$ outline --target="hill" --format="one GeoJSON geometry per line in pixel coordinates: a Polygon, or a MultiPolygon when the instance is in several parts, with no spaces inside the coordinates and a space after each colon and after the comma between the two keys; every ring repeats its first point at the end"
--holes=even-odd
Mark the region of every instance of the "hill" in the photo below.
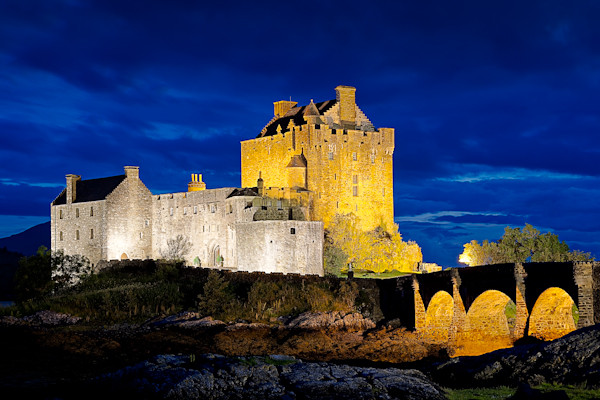
{"type": "Polygon", "coordinates": [[[50,234],[50,221],[37,225],[22,232],[5,238],[0,238],[0,248],[5,248],[10,251],[19,253],[27,256],[36,254],[37,249],[42,245],[50,248],[51,235],[50,234]]]}

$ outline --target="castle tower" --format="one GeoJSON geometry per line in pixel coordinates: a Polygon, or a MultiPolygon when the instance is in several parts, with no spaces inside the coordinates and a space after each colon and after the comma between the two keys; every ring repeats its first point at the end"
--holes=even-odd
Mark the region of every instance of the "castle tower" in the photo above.
{"type": "Polygon", "coordinates": [[[354,87],[341,85],[335,88],[336,99],[298,106],[296,102],[280,101],[274,103],[275,115],[256,137],[241,143],[242,187],[254,187],[260,174],[269,187],[269,193],[275,193],[274,188],[280,188],[280,193],[308,193],[311,219],[324,221],[326,227],[336,214],[353,213],[359,217],[363,230],[371,230],[379,226],[391,227],[393,223],[393,170],[394,128],[376,128],[356,104],[356,91],[354,87]]]}

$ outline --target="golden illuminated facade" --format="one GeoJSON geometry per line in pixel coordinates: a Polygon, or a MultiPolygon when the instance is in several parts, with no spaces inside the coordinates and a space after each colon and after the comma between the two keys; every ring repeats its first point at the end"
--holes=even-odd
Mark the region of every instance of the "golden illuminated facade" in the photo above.
{"type": "Polygon", "coordinates": [[[265,195],[275,198],[295,199],[307,205],[309,211],[307,217],[312,220],[322,220],[326,227],[336,214],[353,213],[359,217],[363,230],[371,230],[383,224],[390,229],[393,223],[393,168],[394,128],[375,128],[355,103],[355,88],[347,86],[337,86],[336,99],[317,103],[311,101],[309,105],[300,107],[294,101],[279,101],[274,103],[274,116],[257,137],[241,143],[241,159],[242,187],[255,187],[259,178],[265,195]]]}

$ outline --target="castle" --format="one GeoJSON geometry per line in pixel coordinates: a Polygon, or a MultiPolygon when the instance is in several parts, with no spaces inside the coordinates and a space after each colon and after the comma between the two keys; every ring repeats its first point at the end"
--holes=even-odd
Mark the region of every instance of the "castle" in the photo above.
{"type": "Polygon", "coordinates": [[[362,230],[370,230],[380,226],[392,227],[393,221],[393,185],[392,158],[394,147],[394,129],[388,128],[376,129],[355,103],[355,88],[338,85],[336,99],[297,107],[297,102],[279,101],[274,103],[274,116],[256,138],[242,142],[242,188],[207,189],[200,174],[193,173],[186,192],[153,195],[139,178],[139,167],[126,166],[123,175],[87,180],[72,174],[66,175],[66,187],[51,204],[51,249],[87,256],[94,265],[111,259],[158,259],[164,257],[178,236],[189,242],[190,247],[185,256],[185,264],[234,270],[310,274],[323,275],[323,230],[336,214],[354,213],[360,218],[362,230]]]}

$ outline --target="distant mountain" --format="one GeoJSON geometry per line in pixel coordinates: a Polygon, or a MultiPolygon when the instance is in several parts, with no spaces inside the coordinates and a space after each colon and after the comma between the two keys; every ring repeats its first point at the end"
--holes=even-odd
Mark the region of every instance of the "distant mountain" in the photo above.
{"type": "Polygon", "coordinates": [[[10,251],[20,253],[27,256],[34,255],[39,247],[43,245],[50,249],[51,236],[50,221],[37,225],[22,232],[5,238],[0,238],[0,248],[5,248],[10,251]]]}

